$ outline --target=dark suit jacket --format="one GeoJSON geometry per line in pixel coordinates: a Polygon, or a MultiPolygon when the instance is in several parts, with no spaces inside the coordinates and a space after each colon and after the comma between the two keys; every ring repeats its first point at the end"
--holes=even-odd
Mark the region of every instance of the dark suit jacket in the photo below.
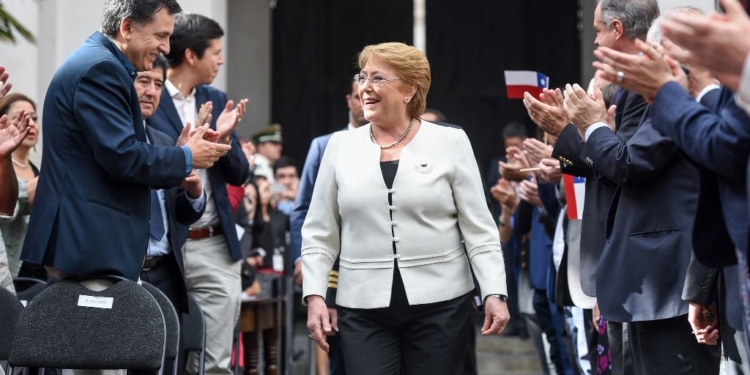
{"type": "MultiPolygon", "coordinates": [[[[235,134],[232,134],[231,144],[232,149],[208,170],[209,181],[212,191],[212,195],[223,232],[225,236],[230,250],[230,254],[235,261],[242,259],[241,248],[237,237],[234,219],[226,189],[226,183],[236,186],[241,186],[249,177],[249,165],[235,134]]],[[[169,135],[175,142],[184,128],[168,90],[163,89],[159,107],[149,120],[149,125],[169,135]]],[[[213,104],[213,108],[211,128],[216,130],[216,121],[225,107],[228,100],[225,93],[207,85],[198,85],[196,89],[196,109],[199,110],[201,105],[210,100],[213,104]]]]}
{"type": "MultiPolygon", "coordinates": [[[[184,264],[182,248],[187,238],[187,233],[188,227],[199,219],[205,211],[205,203],[200,211],[196,211],[185,195],[185,190],[180,187],[163,189],[168,228],[168,237],[171,253],[172,253],[183,278],[171,280],[178,291],[179,296],[169,297],[177,299],[172,303],[178,303],[174,306],[180,311],[188,312],[188,305],[187,290],[184,278],[184,264]]],[[[158,146],[171,146],[175,142],[166,134],[149,126],[145,129],[151,143],[158,146]]]]}
{"type": "MultiPolygon", "coordinates": [[[[598,264],[605,242],[604,229],[608,208],[612,200],[616,185],[589,167],[580,156],[584,145],[576,127],[571,124],[566,127],[559,137],[554,147],[552,156],[561,161],[561,172],[573,175],[586,177],[586,191],[584,199],[584,211],[582,221],[580,253],[580,272],[582,289],[584,293],[592,297],[597,295],[596,280],[598,264]]],[[[647,105],[642,96],[624,90],[618,100],[616,113],[617,135],[622,141],[628,141],[636,131],[647,105]]]]}
{"type": "Polygon", "coordinates": [[[43,264],[77,276],[117,275],[136,281],[139,276],[148,247],[149,188],[176,187],[187,174],[185,151],[177,147],[157,147],[147,144],[137,95],[134,85],[136,70],[114,44],[97,31],[61,65],[49,86],[44,106],[44,166],[40,174],[37,193],[22,254],[22,260],[36,264],[43,264]]]}
{"type": "Polygon", "coordinates": [[[597,301],[603,316],[610,320],[620,322],[660,320],[687,314],[687,303],[681,299],[687,269],[691,258],[693,222],[696,210],[698,194],[698,171],[678,150],[674,141],[655,130],[647,109],[642,124],[630,140],[625,142],[607,128],[594,130],[585,145],[581,157],[597,172],[619,185],[609,210],[606,226],[607,241],[600,259],[597,280],[597,301]]]}
{"type": "Polygon", "coordinates": [[[677,83],[669,83],[660,89],[654,102],[653,119],[657,130],[675,140],[676,144],[701,168],[701,176],[699,206],[695,217],[694,252],[699,261],[711,267],[722,267],[726,286],[727,319],[732,327],[742,330],[742,311],[738,277],[736,249],[746,255],[748,248],[748,231],[747,164],[750,153],[750,117],[734,102],[734,94],[726,87],[722,88],[717,101],[709,109],[697,103],[677,83]]]}

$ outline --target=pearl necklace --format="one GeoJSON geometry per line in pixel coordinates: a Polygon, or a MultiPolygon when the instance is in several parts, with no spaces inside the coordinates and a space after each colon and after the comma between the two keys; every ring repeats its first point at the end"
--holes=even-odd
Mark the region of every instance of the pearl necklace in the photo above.
{"type": "Polygon", "coordinates": [[[12,162],[18,166],[25,169],[26,168],[28,168],[28,164],[24,164],[20,162],[13,158],[11,158],[12,162]]]}
{"type": "Polygon", "coordinates": [[[413,118],[412,118],[407,128],[403,134],[395,141],[391,143],[386,145],[382,145],[377,142],[374,136],[373,130],[372,129],[373,125],[371,123],[370,132],[370,137],[372,142],[377,145],[382,149],[388,149],[393,147],[400,143],[409,133],[412,128],[413,122],[413,118]]]}

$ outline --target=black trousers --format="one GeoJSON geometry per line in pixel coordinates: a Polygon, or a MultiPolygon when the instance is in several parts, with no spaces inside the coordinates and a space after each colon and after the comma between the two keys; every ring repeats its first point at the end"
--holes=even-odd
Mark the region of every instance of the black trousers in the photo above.
{"type": "Polygon", "coordinates": [[[685,374],[706,375],[719,374],[720,358],[720,346],[711,346],[699,344],[694,336],[686,314],[674,318],[652,321],[634,322],[628,323],[628,334],[635,371],[637,375],[660,375],[667,374],[674,375],[685,374]]]}
{"type": "Polygon", "coordinates": [[[329,367],[330,375],[346,375],[343,356],[343,350],[341,344],[341,339],[339,334],[327,337],[327,341],[329,345],[329,351],[328,355],[329,359],[329,367]]]}
{"type": "Polygon", "coordinates": [[[353,375],[452,375],[463,374],[465,370],[466,351],[471,313],[469,305],[470,293],[447,301],[432,304],[408,306],[398,305],[392,307],[377,309],[350,309],[339,306],[339,326],[346,372],[353,375]]]}

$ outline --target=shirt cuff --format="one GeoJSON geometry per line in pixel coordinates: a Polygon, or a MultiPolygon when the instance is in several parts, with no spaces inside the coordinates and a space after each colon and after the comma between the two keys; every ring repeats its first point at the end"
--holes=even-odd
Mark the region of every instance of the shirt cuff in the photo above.
{"type": "Polygon", "coordinates": [[[298,258],[294,260],[294,261],[295,266],[298,262],[302,260],[301,257],[298,257],[298,258]]]}
{"type": "Polygon", "coordinates": [[[711,91],[718,89],[720,89],[720,86],[716,84],[711,84],[702,89],[701,92],[696,96],[696,101],[700,103],[702,99],[705,95],[711,91]]]}
{"type": "Polygon", "coordinates": [[[189,147],[185,146],[181,146],[182,149],[185,154],[186,164],[186,175],[188,175],[192,172],[193,168],[193,163],[192,152],[189,147]]]}
{"type": "Polygon", "coordinates": [[[203,190],[198,198],[194,199],[190,197],[187,193],[187,191],[184,192],[186,197],[188,201],[196,212],[198,212],[203,209],[204,206],[206,201],[206,195],[205,190],[203,190]]]}
{"type": "Polygon", "coordinates": [[[738,106],[750,114],[750,54],[748,54],[747,58],[746,58],[741,77],[738,90],[735,96],[735,100],[738,106]]]}
{"type": "Polygon", "coordinates": [[[609,128],[609,124],[602,122],[597,122],[588,127],[585,132],[585,141],[588,141],[589,138],[594,131],[600,128],[604,127],[609,128]]]}

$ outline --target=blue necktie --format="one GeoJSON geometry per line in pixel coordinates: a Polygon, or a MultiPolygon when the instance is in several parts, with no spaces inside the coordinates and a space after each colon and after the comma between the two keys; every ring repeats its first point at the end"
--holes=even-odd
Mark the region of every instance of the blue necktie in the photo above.
{"type": "Polygon", "coordinates": [[[161,240],[165,233],[162,211],[161,212],[160,202],[157,194],[157,190],[151,189],[150,200],[149,232],[149,235],[157,241],[161,240]]]}

